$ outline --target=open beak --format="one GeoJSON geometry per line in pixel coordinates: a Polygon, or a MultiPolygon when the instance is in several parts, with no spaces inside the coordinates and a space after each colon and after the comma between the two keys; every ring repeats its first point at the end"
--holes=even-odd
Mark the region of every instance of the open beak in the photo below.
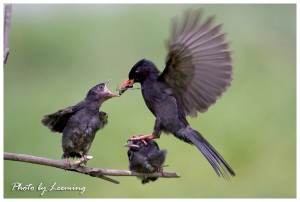
{"type": "Polygon", "coordinates": [[[103,90],[107,93],[106,94],[107,99],[115,97],[119,97],[119,95],[112,93],[107,87],[107,85],[110,81],[110,79],[108,80],[105,82],[104,81],[105,85],[105,90],[103,90]]]}
{"type": "Polygon", "coordinates": [[[129,148],[134,147],[139,148],[139,146],[135,144],[134,144],[130,141],[128,142],[125,144],[124,143],[124,147],[128,147],[129,148]]]}
{"type": "Polygon", "coordinates": [[[118,91],[119,89],[119,95],[122,95],[128,88],[132,88],[134,83],[134,80],[126,79],[128,80],[125,80],[119,88],[118,91]]]}

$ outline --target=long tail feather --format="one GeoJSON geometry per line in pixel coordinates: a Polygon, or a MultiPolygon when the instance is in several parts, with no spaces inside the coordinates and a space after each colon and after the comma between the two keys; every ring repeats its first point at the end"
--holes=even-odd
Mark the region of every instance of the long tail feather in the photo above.
{"type": "Polygon", "coordinates": [[[228,172],[231,176],[235,176],[235,172],[233,170],[229,165],[223,158],[213,147],[199,132],[195,130],[188,126],[186,129],[184,129],[180,130],[180,139],[181,139],[196,146],[209,162],[217,174],[218,176],[222,177],[227,180],[229,180],[229,177],[228,172]]]}

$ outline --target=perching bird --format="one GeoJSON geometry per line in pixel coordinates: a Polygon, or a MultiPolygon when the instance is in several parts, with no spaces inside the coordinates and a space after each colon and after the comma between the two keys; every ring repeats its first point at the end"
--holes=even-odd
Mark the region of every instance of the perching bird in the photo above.
{"type": "MultiPolygon", "coordinates": [[[[129,147],[129,149],[127,153],[128,154],[129,162],[129,169],[132,171],[140,173],[145,173],[162,172],[166,156],[166,150],[160,150],[159,147],[155,141],[147,138],[143,140],[147,143],[145,144],[139,140],[130,140],[123,146],[129,147]]],[[[143,176],[137,178],[141,179],[142,184],[148,183],[150,180],[153,181],[157,180],[157,177],[149,177],[143,176]]]]}
{"type": "Polygon", "coordinates": [[[76,158],[74,157],[82,158],[86,163],[86,158],[89,150],[94,139],[96,132],[101,129],[107,124],[108,116],[105,112],[99,111],[102,103],[108,99],[119,96],[110,92],[106,85],[109,81],[109,80],[105,82],[97,85],[90,89],[87,94],[85,99],[77,104],[78,105],[68,107],[65,109],[60,110],[55,113],[46,116],[42,119],[42,123],[46,126],[53,132],[58,132],[63,133],[62,139],[62,143],[63,153],[62,158],[68,159],[69,157],[76,158]]]}
{"type": "Polygon", "coordinates": [[[166,66],[162,73],[158,69],[151,61],[144,59],[137,62],[132,68],[129,74],[129,79],[124,82],[119,89],[119,95],[125,92],[128,88],[132,88],[134,83],[140,83],[143,97],[147,106],[156,118],[153,134],[141,136],[132,139],[156,138],[160,137],[161,132],[171,133],[179,139],[196,146],[202,153],[214,169],[218,176],[222,176],[226,179],[229,178],[228,173],[233,176],[235,175],[234,171],[223,158],[199,132],[191,128],[185,116],[196,116],[198,112],[205,112],[222,94],[230,85],[232,78],[232,63],[231,54],[228,48],[228,42],[225,41],[225,34],[221,32],[221,26],[212,27],[213,17],[209,18],[202,23],[200,23],[202,12],[198,10],[194,11],[189,10],[184,16],[182,23],[178,23],[177,19],[173,25],[173,34],[168,45],[169,52],[166,61],[166,66]]]}

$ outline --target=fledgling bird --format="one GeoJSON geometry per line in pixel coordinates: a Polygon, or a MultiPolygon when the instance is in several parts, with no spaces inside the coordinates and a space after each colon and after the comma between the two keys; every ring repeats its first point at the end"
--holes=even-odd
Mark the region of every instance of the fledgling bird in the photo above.
{"type": "MultiPolygon", "coordinates": [[[[139,140],[130,140],[123,146],[129,147],[129,149],[127,153],[128,154],[129,164],[129,169],[132,171],[139,173],[147,173],[162,172],[166,156],[166,150],[160,150],[159,147],[155,141],[147,138],[143,140],[147,143],[145,144],[139,140]]],[[[148,182],[157,180],[157,177],[151,177],[143,176],[137,178],[141,179],[142,184],[148,183],[148,182]]]]}
{"type": "Polygon", "coordinates": [[[173,34],[168,44],[169,51],[166,61],[166,65],[162,73],[158,69],[151,61],[144,59],[137,62],[132,68],[129,73],[129,78],[119,87],[119,95],[123,94],[127,89],[132,88],[134,83],[140,83],[143,97],[147,106],[156,118],[153,134],[131,138],[133,139],[156,138],[160,137],[161,132],[171,133],[179,139],[196,146],[202,153],[209,162],[217,174],[217,175],[229,179],[228,173],[233,176],[235,175],[234,171],[223,158],[203,136],[189,125],[186,116],[196,116],[198,112],[205,112],[222,94],[230,85],[232,78],[232,62],[231,55],[228,44],[225,40],[225,34],[221,32],[221,24],[216,27],[212,26],[213,17],[209,18],[202,23],[200,23],[202,13],[201,10],[188,10],[185,14],[182,23],[175,21],[173,25],[173,34]]]}
{"type": "Polygon", "coordinates": [[[52,132],[56,132],[63,133],[62,139],[62,143],[63,153],[62,158],[67,159],[71,157],[83,158],[85,164],[87,160],[86,158],[95,136],[96,132],[101,129],[106,125],[108,121],[108,114],[99,110],[104,101],[114,97],[117,97],[118,95],[111,93],[107,87],[107,83],[111,80],[99,84],[90,89],[87,94],[85,99],[77,104],[78,105],[68,107],[46,116],[42,119],[42,123],[49,128],[52,132]]]}

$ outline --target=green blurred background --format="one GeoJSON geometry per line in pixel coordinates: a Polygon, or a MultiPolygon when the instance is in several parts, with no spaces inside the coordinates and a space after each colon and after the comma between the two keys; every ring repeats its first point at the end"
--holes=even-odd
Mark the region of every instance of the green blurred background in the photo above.
{"type": "MultiPolygon", "coordinates": [[[[161,179],[143,186],[135,177],[114,177],[122,183],[117,185],[92,177],[48,167],[24,163],[8,161],[4,161],[4,197],[59,198],[71,197],[76,198],[218,198],[296,198],[296,5],[235,5],[231,4],[225,5],[103,5],[99,4],[87,5],[13,5],[10,45],[11,52],[4,70],[4,151],[28,154],[58,159],[62,156],[61,134],[51,132],[40,123],[42,117],[59,109],[75,104],[85,97],[88,89],[98,83],[111,79],[110,89],[115,90],[127,76],[130,69],[139,59],[146,58],[152,60],[162,71],[167,51],[164,43],[170,34],[170,24],[172,17],[181,15],[185,8],[204,8],[204,16],[216,15],[216,24],[222,23],[233,52],[234,66],[234,79],[232,85],[219,101],[204,114],[199,114],[197,119],[189,119],[191,125],[202,133],[224,157],[238,174],[228,182],[217,177],[210,165],[196,148],[182,142],[170,135],[162,135],[158,141],[160,148],[168,150],[165,171],[176,172],[182,176],[178,179],[161,179]],[[58,186],[72,186],[87,187],[82,195],[75,191],[48,192],[41,196],[37,190],[24,192],[11,190],[13,182],[32,184],[35,188],[41,183],[49,188],[55,181],[58,186]]],[[[98,133],[90,151],[94,159],[88,162],[88,166],[112,169],[128,169],[127,149],[122,146],[130,136],[152,132],[155,117],[146,109],[140,90],[126,92],[121,98],[109,100],[100,108],[109,114],[109,123],[106,128],[98,133]]]]}

